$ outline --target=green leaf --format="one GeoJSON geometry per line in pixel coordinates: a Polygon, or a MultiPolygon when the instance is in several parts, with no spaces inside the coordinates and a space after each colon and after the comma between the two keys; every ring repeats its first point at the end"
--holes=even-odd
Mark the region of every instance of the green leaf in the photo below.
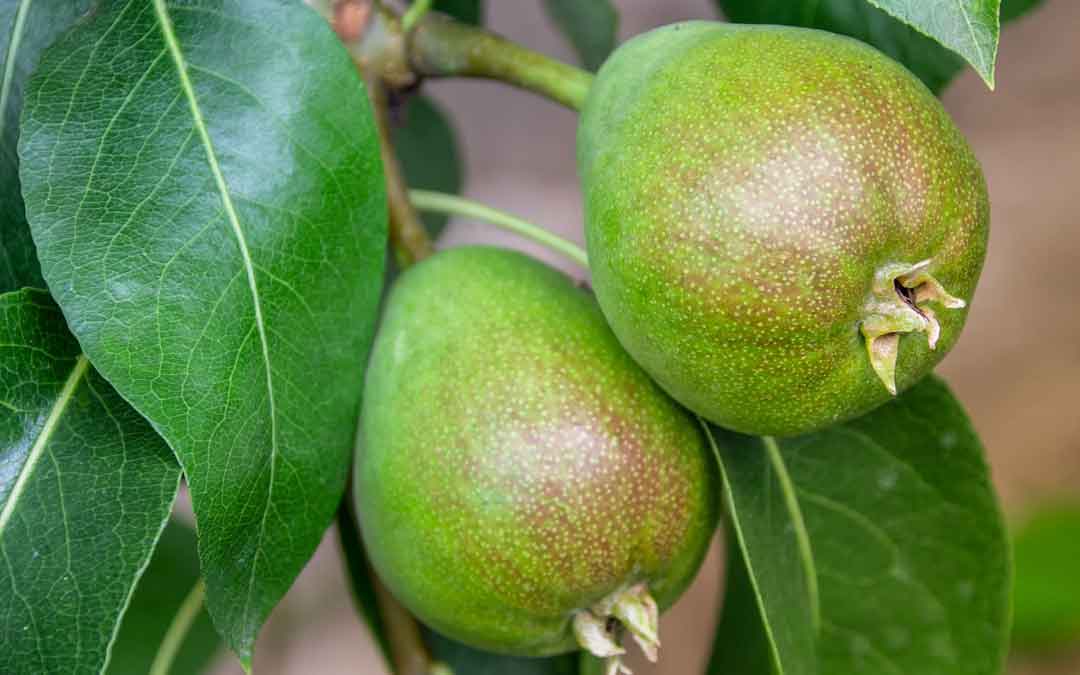
{"type": "Polygon", "coordinates": [[[994,89],[994,71],[998,49],[1000,0],[956,0],[946,3],[912,2],[908,0],[866,0],[872,4],[938,42],[961,56],[972,65],[990,88],[994,89]]]}
{"type": "Polygon", "coordinates": [[[577,52],[582,63],[589,70],[596,71],[615,47],[617,37],[618,17],[617,11],[609,0],[544,0],[544,5],[549,16],[569,40],[577,52]]]}
{"type": "Polygon", "coordinates": [[[779,24],[820,29],[856,38],[870,44],[904,65],[923,81],[931,91],[939,94],[963,67],[963,60],[931,39],[862,0],[716,0],[719,6],[730,20],[741,23],[779,24]]]}
{"type": "MultiPolygon", "coordinates": [[[[404,111],[403,124],[393,130],[393,143],[402,166],[406,182],[410,187],[426,189],[452,194],[460,194],[463,188],[464,172],[454,130],[441,109],[430,99],[419,97],[409,102],[404,111]]],[[[449,219],[447,215],[435,213],[423,213],[422,218],[431,236],[436,237],[443,231],[449,219]]]]}
{"type": "Polygon", "coordinates": [[[817,672],[815,651],[816,635],[820,625],[818,581],[808,533],[780,445],[773,438],[757,438],[711,429],[720,464],[731,531],[740,551],[731,561],[749,581],[756,604],[736,596],[739,602],[725,606],[755,607],[765,635],[759,637],[754,650],[745,654],[730,653],[743,648],[748,617],[729,609],[724,612],[712,663],[713,673],[756,671],[728,670],[735,665],[747,666],[743,658],[757,665],[771,664],[777,673],[807,675],[817,672]]]}
{"type": "Polygon", "coordinates": [[[1080,578],[1077,574],[1077,563],[1080,559],[1080,502],[1047,505],[1034,512],[1015,532],[1014,543],[1015,573],[1013,642],[1019,648],[1035,650],[1053,649],[1080,641],[1080,578]]]}
{"type": "Polygon", "coordinates": [[[103,670],[122,615],[171,510],[181,474],[174,457],[152,428],[91,368],[52,300],[43,292],[30,289],[0,295],[0,472],[0,673],[8,675],[98,673],[103,670]]]}
{"type": "Polygon", "coordinates": [[[387,231],[384,185],[370,106],[354,66],[325,22],[300,2],[257,0],[117,0],[47,49],[28,92],[19,151],[27,213],[46,281],[95,367],[152,423],[177,453],[188,479],[199,530],[199,549],[211,618],[247,667],[258,629],[310,557],[329,524],[342,495],[359,403],[362,374],[381,288],[387,231]]]}
{"type": "MultiPolygon", "coordinates": [[[[148,673],[171,623],[199,578],[196,534],[192,527],[173,519],[166,526],[152,558],[136,589],[126,612],[113,648],[107,675],[142,675],[148,673]]],[[[194,675],[204,672],[222,643],[215,630],[205,609],[201,607],[191,625],[169,671],[171,675],[194,675]]]]}
{"type": "MultiPolygon", "coordinates": [[[[904,65],[923,81],[933,92],[939,94],[963,67],[963,59],[937,42],[864,0],[714,0],[730,20],[742,23],[777,24],[815,28],[849,36],[867,42],[904,65]]],[[[1001,4],[1001,21],[1014,20],[1039,4],[1041,0],[1004,0],[1001,4]]],[[[921,3],[928,7],[937,7],[938,3],[921,3]]]]}
{"type": "Polygon", "coordinates": [[[424,632],[425,639],[431,650],[434,659],[448,665],[456,675],[578,675],[579,656],[576,652],[554,657],[540,658],[527,658],[499,655],[481,651],[449,639],[425,627],[424,632]]]}
{"type": "Polygon", "coordinates": [[[37,64],[41,52],[91,6],[93,0],[66,0],[62,2],[34,2],[30,0],[0,1],[0,293],[27,287],[45,288],[26,221],[18,176],[17,144],[19,133],[18,125],[26,83],[37,64]]]}
{"type": "Polygon", "coordinates": [[[482,0],[436,0],[433,4],[433,9],[448,15],[460,21],[476,25],[481,25],[484,21],[484,5],[482,0]]]}
{"type": "MultiPolygon", "coordinates": [[[[787,672],[776,667],[776,653],[774,641],[764,627],[758,596],[751,581],[742,550],[739,545],[730,545],[728,549],[725,586],[722,611],[716,631],[717,637],[707,670],[708,675],[725,675],[733,673],[741,673],[766,675],[777,672],[787,672]]],[[[794,626],[799,635],[810,631],[811,640],[815,640],[810,623],[794,626]]],[[[812,656],[803,656],[810,665],[805,668],[810,673],[816,665],[812,656]]],[[[790,668],[790,672],[802,672],[801,667],[796,665],[790,668]]],[[[789,657],[788,662],[795,661],[789,657]]]]}
{"type": "MultiPolygon", "coordinates": [[[[749,562],[752,590],[764,618],[760,630],[780,636],[785,626],[805,624],[806,601],[796,602],[790,612],[774,599],[788,590],[772,587],[777,583],[800,587],[781,571],[809,553],[807,566],[816,578],[820,632],[817,644],[818,672],[830,675],[912,673],[923,675],[995,675],[1002,670],[1007,642],[1010,570],[1008,544],[981,446],[964,413],[943,383],[930,377],[899,398],[864,417],[819,433],[787,439],[754,439],[712,429],[729,494],[729,516],[738,529],[741,552],[749,562]]],[[[782,673],[807,673],[811,667],[802,651],[785,660],[784,643],[774,637],[782,673]]],[[[722,618],[715,651],[739,649],[739,635],[728,632],[738,616],[722,618]]]]}
{"type": "Polygon", "coordinates": [[[1003,24],[1013,21],[1023,16],[1043,4],[1045,0],[1001,0],[1000,17],[1000,22],[1003,24]]]}

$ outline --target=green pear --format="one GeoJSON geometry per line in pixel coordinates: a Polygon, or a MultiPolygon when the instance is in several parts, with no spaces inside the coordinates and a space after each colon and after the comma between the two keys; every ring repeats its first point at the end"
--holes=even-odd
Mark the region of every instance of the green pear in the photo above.
{"type": "Polygon", "coordinates": [[[419,618],[446,636],[488,651],[527,656],[551,655],[583,647],[615,661],[623,649],[618,639],[625,631],[655,657],[658,612],[675,601],[694,577],[716,526],[719,488],[716,469],[698,422],[664,393],[622,349],[592,298],[562,274],[521,254],[482,246],[443,251],[405,272],[391,292],[367,373],[355,475],[357,502],[363,538],[374,567],[394,595],[419,618]]]}
{"type": "Polygon", "coordinates": [[[942,106],[910,72],[867,45],[842,36],[800,28],[693,22],[664,27],[634,38],[618,49],[601,69],[585,103],[578,134],[578,161],[585,201],[587,245],[596,298],[622,345],[678,402],[718,425],[753,435],[793,435],[825,427],[869,411],[926,375],[954,345],[964,324],[986,252],[990,212],[985,181],[976,157],[942,106]]]}

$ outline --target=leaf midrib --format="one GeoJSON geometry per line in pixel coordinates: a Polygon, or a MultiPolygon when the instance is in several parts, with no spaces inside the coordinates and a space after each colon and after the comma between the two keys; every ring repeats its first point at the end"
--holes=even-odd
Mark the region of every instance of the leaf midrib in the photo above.
{"type": "Polygon", "coordinates": [[[780,452],[777,440],[771,436],[764,436],[762,440],[781,485],[784,499],[793,523],[800,556],[804,569],[811,608],[811,617],[815,631],[820,630],[821,621],[819,592],[816,566],[807,528],[801,512],[796,491],[780,452]]]}
{"type": "Polygon", "coordinates": [[[901,16],[896,12],[884,6],[881,0],[868,0],[871,4],[915,30],[919,33],[941,44],[951,51],[958,53],[972,64],[991,89],[994,89],[994,76],[993,65],[996,61],[998,48],[997,40],[992,40],[990,52],[988,56],[979,41],[969,14],[960,0],[953,0],[968,30],[968,34],[973,52],[979,60],[978,64],[974,63],[956,48],[946,45],[937,37],[931,35],[929,31],[915,23],[910,16],[901,16]]]}
{"type": "Polygon", "coordinates": [[[989,69],[996,57],[996,54],[991,54],[990,64],[986,63],[985,55],[981,47],[969,14],[965,9],[963,4],[958,0],[954,0],[963,18],[968,29],[969,35],[976,50],[982,58],[982,65],[984,69],[989,69]]]}
{"type": "MultiPolygon", "coordinates": [[[[227,218],[238,244],[252,297],[256,326],[259,334],[264,362],[271,429],[271,459],[266,501],[263,511],[258,536],[259,541],[264,537],[267,518],[272,500],[278,452],[277,420],[268,341],[255,272],[255,268],[233,200],[222,172],[203,115],[187,70],[187,65],[164,0],[153,0],[157,22],[176,70],[185,97],[188,101],[194,124],[205,150],[208,164],[215,181],[227,218]]],[[[252,563],[246,602],[250,603],[258,559],[256,554],[252,563]]]]}
{"type": "Polygon", "coordinates": [[[67,407],[88,369],[90,363],[85,356],[80,353],[30,450],[7,500],[0,511],[0,540],[2,540],[8,524],[37,464],[41,459],[67,407]]]}
{"type": "MultiPolygon", "coordinates": [[[[808,585],[807,591],[811,605],[811,616],[816,633],[821,630],[821,615],[817,573],[807,530],[799,507],[795,488],[779,450],[779,444],[773,436],[758,437],[769,457],[769,461],[777,475],[784,496],[785,504],[793,520],[799,551],[808,585]]],[[[763,624],[772,660],[779,673],[786,673],[785,661],[780,652],[753,569],[753,561],[745,545],[745,539],[734,498],[730,489],[725,487],[728,508],[738,545],[742,550],[748,578],[763,624]]],[[[703,418],[698,418],[718,464],[724,485],[730,485],[728,473],[715,440],[707,422],[703,418]]]]}

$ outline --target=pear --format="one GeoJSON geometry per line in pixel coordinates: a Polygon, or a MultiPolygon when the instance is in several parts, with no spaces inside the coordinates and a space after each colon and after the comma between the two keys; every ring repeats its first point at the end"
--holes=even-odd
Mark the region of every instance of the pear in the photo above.
{"type": "Polygon", "coordinates": [[[621,636],[628,634],[655,659],[659,611],[673,603],[694,578],[717,524],[718,474],[697,420],[667,396],[622,349],[592,298],[564,275],[521,254],[482,246],[444,250],[405,272],[390,293],[367,375],[355,471],[357,503],[363,538],[372,563],[392,593],[420,619],[444,635],[487,651],[526,656],[549,655],[583,648],[608,659],[609,673],[620,670],[621,636]]]}
{"type": "Polygon", "coordinates": [[[622,45],[602,67],[584,105],[578,133],[578,163],[585,201],[587,246],[596,298],[620,342],[654,379],[679,402],[711,422],[743,433],[786,436],[812,431],[867,412],[918,381],[944,357],[960,336],[985,256],[989,223],[987,188],[979,163],[944,108],[914,75],[873,48],[847,37],[801,28],[692,22],[655,29],[622,45]]]}

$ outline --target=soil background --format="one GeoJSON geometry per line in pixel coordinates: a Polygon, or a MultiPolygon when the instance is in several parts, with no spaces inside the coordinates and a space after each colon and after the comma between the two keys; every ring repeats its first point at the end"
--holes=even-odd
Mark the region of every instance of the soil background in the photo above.
{"type": "MultiPolygon", "coordinates": [[[[1080,269],[1080,211],[1074,201],[1080,194],[1080,2],[1047,0],[1038,11],[1003,30],[996,92],[989,92],[974,72],[966,70],[943,95],[944,103],[968,138],[986,171],[992,204],[992,227],[988,260],[963,339],[939,369],[967,407],[987,447],[996,482],[1011,520],[1020,518],[1031,505],[1080,488],[1080,286],[1073,277],[1080,269]]],[[[467,163],[466,195],[530,219],[581,243],[582,214],[574,161],[575,114],[528,94],[492,82],[430,82],[425,88],[453,115],[467,163]]],[[[254,664],[259,675],[384,674],[383,667],[351,606],[332,532],[262,632],[254,664]]],[[[722,556],[714,549],[694,586],[663,621],[664,648],[661,665],[634,664],[637,675],[691,675],[702,671],[714,622],[722,556]]],[[[570,62],[574,55],[542,14],[540,0],[488,2],[488,25],[518,42],[570,62]]],[[[710,0],[619,0],[621,40],[652,27],[680,20],[717,17],[710,0]]],[[[524,249],[578,277],[580,272],[558,257],[479,223],[453,222],[440,242],[441,247],[485,241],[524,249]]],[[[1080,672],[1080,646],[1076,651],[1032,660],[1012,659],[1009,675],[1074,675],[1080,672]]],[[[241,675],[237,661],[222,653],[211,670],[216,675],[241,675]]]]}

